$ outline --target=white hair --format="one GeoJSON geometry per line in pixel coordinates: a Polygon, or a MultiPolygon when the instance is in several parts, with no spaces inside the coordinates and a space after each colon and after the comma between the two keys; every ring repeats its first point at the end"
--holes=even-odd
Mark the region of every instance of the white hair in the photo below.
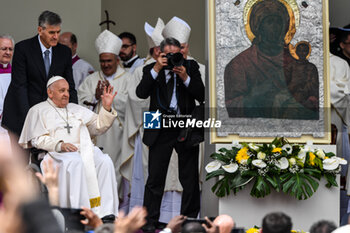
{"type": "Polygon", "coordinates": [[[13,47],[15,44],[15,42],[12,36],[6,33],[4,34],[0,34],[0,39],[9,39],[12,41],[13,47]]]}

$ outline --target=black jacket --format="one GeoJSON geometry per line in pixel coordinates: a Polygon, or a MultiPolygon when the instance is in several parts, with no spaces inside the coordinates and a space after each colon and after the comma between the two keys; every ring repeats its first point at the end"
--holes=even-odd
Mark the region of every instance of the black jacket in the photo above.
{"type": "Polygon", "coordinates": [[[77,103],[77,93],[75,89],[72,72],[72,63],[71,52],[69,48],[60,44],[52,48],[52,57],[51,64],[48,76],[46,75],[43,57],[38,38],[38,34],[32,38],[24,40],[16,44],[12,64],[11,82],[4,102],[2,125],[19,136],[23,126],[25,118],[30,107],[47,99],[47,90],[46,85],[49,78],[58,75],[63,77],[68,81],[70,90],[70,102],[77,103]]]}
{"type": "MultiPolygon", "coordinates": [[[[195,106],[195,100],[198,100],[199,102],[203,102],[205,97],[204,94],[204,85],[202,81],[200,72],[199,71],[199,67],[197,62],[193,60],[186,60],[184,64],[186,68],[187,73],[191,79],[188,88],[184,85],[182,80],[176,75],[176,93],[178,104],[177,102],[181,114],[191,114],[195,106]]],[[[167,92],[165,74],[164,68],[160,71],[156,80],[154,80],[152,76],[151,71],[155,63],[151,63],[153,64],[148,65],[143,68],[143,76],[141,81],[136,89],[136,95],[140,98],[145,99],[150,97],[150,104],[149,111],[156,111],[158,110],[163,113],[166,113],[166,109],[168,109],[167,100],[167,92]]],[[[153,145],[157,138],[159,134],[160,130],[154,129],[145,129],[143,140],[144,143],[149,146],[153,145]]]]}

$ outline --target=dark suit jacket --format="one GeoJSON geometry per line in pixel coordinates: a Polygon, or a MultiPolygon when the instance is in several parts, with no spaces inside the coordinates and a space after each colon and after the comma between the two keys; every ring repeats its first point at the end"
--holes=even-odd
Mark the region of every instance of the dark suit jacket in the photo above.
{"type": "MultiPolygon", "coordinates": [[[[191,114],[195,106],[195,99],[200,102],[204,102],[204,85],[202,81],[200,72],[199,71],[199,67],[197,62],[193,60],[186,60],[184,64],[186,68],[187,73],[191,79],[188,88],[184,85],[182,80],[176,75],[176,93],[178,104],[177,102],[181,114],[191,114]]],[[[165,73],[163,69],[160,71],[156,80],[154,80],[152,76],[151,71],[155,63],[151,63],[153,64],[148,65],[143,68],[143,76],[141,81],[136,89],[136,95],[140,98],[145,99],[150,97],[150,104],[149,111],[156,111],[158,110],[163,113],[166,113],[166,109],[164,107],[168,108],[167,91],[165,73]]],[[[153,145],[157,139],[160,131],[159,129],[145,129],[143,140],[144,143],[149,146],[153,145]]]]}
{"type": "Polygon", "coordinates": [[[12,78],[4,103],[2,125],[19,136],[23,126],[25,118],[30,107],[47,99],[47,90],[46,85],[49,78],[58,75],[63,77],[68,81],[70,90],[70,101],[76,103],[77,103],[77,93],[75,89],[72,72],[72,63],[71,52],[69,48],[60,44],[52,48],[52,57],[51,64],[48,76],[46,75],[43,57],[37,35],[32,38],[24,40],[16,44],[12,64],[12,78]]]}

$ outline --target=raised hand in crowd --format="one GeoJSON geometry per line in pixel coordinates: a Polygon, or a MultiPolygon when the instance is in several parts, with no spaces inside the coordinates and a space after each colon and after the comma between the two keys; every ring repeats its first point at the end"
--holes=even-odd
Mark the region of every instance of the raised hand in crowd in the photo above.
{"type": "Polygon", "coordinates": [[[124,212],[120,211],[118,215],[118,217],[115,221],[115,224],[114,233],[133,233],[140,229],[146,222],[147,210],[143,207],[134,207],[128,215],[125,215],[124,212]]]}
{"type": "Polygon", "coordinates": [[[0,209],[0,232],[13,233],[35,232],[40,233],[48,232],[53,233],[61,233],[60,229],[47,203],[39,198],[38,194],[38,190],[31,175],[25,167],[24,155],[14,147],[10,150],[11,146],[10,143],[0,139],[0,191],[3,197],[0,209]]]}
{"type": "Polygon", "coordinates": [[[207,233],[220,233],[219,228],[219,226],[215,224],[211,221],[210,220],[208,217],[205,217],[205,219],[207,222],[207,224],[202,224],[203,228],[205,229],[207,233]]]}
{"type": "Polygon", "coordinates": [[[111,111],[111,107],[113,103],[114,97],[116,96],[117,92],[116,92],[113,94],[114,87],[110,85],[104,87],[103,94],[101,95],[102,103],[103,107],[108,111],[111,111]]]}
{"type": "Polygon", "coordinates": [[[170,220],[166,227],[166,228],[170,228],[172,232],[172,233],[176,233],[181,232],[181,228],[183,223],[187,218],[188,217],[181,215],[177,215],[179,216],[176,216],[170,220]]]}
{"type": "Polygon", "coordinates": [[[90,209],[85,207],[82,207],[82,211],[79,213],[82,215],[86,218],[85,220],[81,220],[81,223],[88,226],[92,227],[94,229],[102,225],[103,223],[101,219],[90,209]]]}
{"type": "Polygon", "coordinates": [[[53,160],[51,158],[43,162],[43,169],[44,175],[41,175],[43,174],[37,172],[36,175],[43,184],[45,184],[48,190],[50,204],[54,206],[58,206],[59,204],[59,200],[58,179],[58,174],[59,170],[58,166],[54,166],[53,164],[53,160]]]}

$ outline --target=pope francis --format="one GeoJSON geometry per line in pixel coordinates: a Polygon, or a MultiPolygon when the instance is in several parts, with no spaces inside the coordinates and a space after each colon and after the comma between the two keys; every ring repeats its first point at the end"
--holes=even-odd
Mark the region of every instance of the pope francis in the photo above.
{"type": "Polygon", "coordinates": [[[48,81],[47,86],[48,99],[32,107],[28,112],[20,138],[18,143],[24,148],[29,148],[34,147],[48,151],[44,158],[44,161],[50,157],[60,166],[59,173],[59,201],[61,207],[79,208],[83,206],[89,207],[100,217],[112,214],[117,215],[118,207],[117,183],[115,177],[115,171],[114,166],[109,156],[93,145],[90,137],[104,133],[110,127],[117,116],[116,111],[111,108],[112,103],[116,93],[113,94],[113,87],[104,88],[101,98],[103,106],[97,114],[83,107],[73,103],[69,103],[69,86],[65,79],[56,75],[48,81]]]}

